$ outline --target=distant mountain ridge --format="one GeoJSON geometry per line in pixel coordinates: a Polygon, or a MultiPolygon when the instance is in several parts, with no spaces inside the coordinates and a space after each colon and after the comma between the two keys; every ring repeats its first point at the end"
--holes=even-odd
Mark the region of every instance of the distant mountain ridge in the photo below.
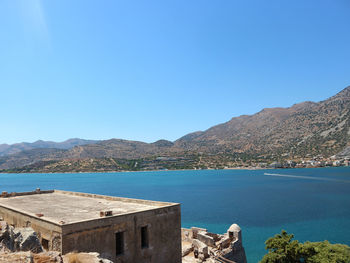
{"type": "MultiPolygon", "coordinates": [[[[188,134],[173,142],[165,140],[160,140],[153,143],[115,139],[100,141],[94,141],[74,139],[76,141],[59,143],[45,142],[51,147],[39,147],[45,145],[39,141],[30,149],[17,146],[13,148],[19,152],[0,157],[0,169],[8,169],[30,165],[41,162],[64,160],[73,160],[111,158],[134,160],[142,158],[157,158],[157,156],[179,157],[188,156],[197,156],[202,154],[222,156],[233,159],[238,154],[242,154],[268,160],[273,160],[280,157],[293,159],[319,155],[327,157],[340,153],[344,157],[348,156],[350,144],[350,86],[335,95],[321,102],[302,102],[287,108],[266,108],[255,114],[235,117],[227,122],[212,127],[204,131],[200,131],[188,134]]],[[[5,151],[0,144],[0,154],[5,151]]]]}
{"type": "Polygon", "coordinates": [[[343,149],[349,141],[350,103],[350,87],[347,87],[336,95],[326,100],[317,103],[311,102],[305,102],[294,105],[288,108],[267,108],[253,115],[244,115],[236,117],[225,123],[210,128],[203,132],[198,132],[184,136],[176,141],[174,145],[181,148],[214,153],[221,152],[245,152],[255,154],[276,154],[287,153],[291,155],[305,155],[307,150],[309,154],[316,154],[320,153],[328,155],[334,153],[343,149]]]}
{"type": "Polygon", "coordinates": [[[73,138],[62,142],[45,141],[41,140],[31,143],[25,142],[13,144],[9,145],[10,144],[0,144],[0,156],[8,155],[10,154],[14,154],[22,151],[26,151],[34,149],[54,148],[57,149],[69,149],[74,147],[75,146],[90,144],[96,143],[99,141],[95,140],[86,140],[77,138],[73,138]]]}

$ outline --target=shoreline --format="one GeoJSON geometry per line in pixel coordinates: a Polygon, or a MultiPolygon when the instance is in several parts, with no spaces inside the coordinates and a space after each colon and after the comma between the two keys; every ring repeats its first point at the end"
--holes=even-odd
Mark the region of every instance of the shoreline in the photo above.
{"type": "Polygon", "coordinates": [[[326,168],[350,168],[350,166],[338,166],[336,167],[300,167],[290,168],[292,167],[284,168],[262,168],[258,167],[246,168],[237,167],[235,168],[213,169],[176,169],[172,170],[168,169],[164,170],[151,170],[131,171],[127,170],[123,171],[95,171],[87,172],[89,171],[79,172],[1,172],[0,170],[0,175],[3,174],[89,174],[93,173],[97,174],[106,173],[127,173],[154,172],[162,172],[167,171],[165,172],[186,171],[210,171],[217,170],[215,171],[234,170],[245,170],[249,171],[260,170],[284,170],[305,169],[326,168]]]}

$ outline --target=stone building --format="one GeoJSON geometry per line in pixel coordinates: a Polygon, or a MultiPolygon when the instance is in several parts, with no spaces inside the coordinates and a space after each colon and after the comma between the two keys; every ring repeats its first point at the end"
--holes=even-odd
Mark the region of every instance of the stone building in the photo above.
{"type": "Polygon", "coordinates": [[[158,262],[181,263],[181,224],[180,205],[176,203],[170,203],[124,198],[56,190],[44,191],[38,189],[34,192],[18,193],[11,193],[3,192],[0,197],[0,217],[15,227],[31,227],[36,231],[41,241],[42,246],[47,250],[59,251],[64,254],[74,251],[79,252],[98,252],[104,257],[116,262],[160,263],[158,262]]]}

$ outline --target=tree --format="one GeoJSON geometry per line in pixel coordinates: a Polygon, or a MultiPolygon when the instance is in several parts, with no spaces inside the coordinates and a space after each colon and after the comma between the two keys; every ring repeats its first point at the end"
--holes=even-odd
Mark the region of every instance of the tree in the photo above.
{"type": "Polygon", "coordinates": [[[296,263],[300,262],[305,263],[350,263],[350,246],[339,244],[331,244],[327,241],[319,242],[310,242],[300,243],[296,240],[291,241],[294,237],[294,234],[289,234],[282,229],[281,234],[276,235],[265,242],[268,252],[261,261],[261,263],[296,263]]]}
{"type": "Polygon", "coordinates": [[[268,239],[265,243],[269,253],[265,255],[260,263],[285,263],[298,262],[302,262],[302,253],[301,255],[302,249],[301,244],[296,240],[292,241],[294,234],[288,234],[285,230],[281,230],[281,234],[277,234],[273,237],[268,239]]]}
{"type": "Polygon", "coordinates": [[[303,245],[303,253],[308,256],[305,261],[307,263],[350,263],[350,247],[346,245],[340,244],[330,244],[327,240],[322,242],[305,242],[303,245]]]}

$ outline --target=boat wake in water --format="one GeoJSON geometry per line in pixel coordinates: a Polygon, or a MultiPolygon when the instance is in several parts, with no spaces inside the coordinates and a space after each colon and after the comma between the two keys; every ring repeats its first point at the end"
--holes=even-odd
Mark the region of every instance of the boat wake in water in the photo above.
{"type": "Polygon", "coordinates": [[[303,176],[299,176],[283,174],[268,173],[264,173],[264,175],[280,177],[286,177],[291,178],[304,179],[315,180],[326,181],[339,182],[346,183],[350,183],[350,181],[348,180],[342,180],[330,178],[319,177],[303,176]]]}

